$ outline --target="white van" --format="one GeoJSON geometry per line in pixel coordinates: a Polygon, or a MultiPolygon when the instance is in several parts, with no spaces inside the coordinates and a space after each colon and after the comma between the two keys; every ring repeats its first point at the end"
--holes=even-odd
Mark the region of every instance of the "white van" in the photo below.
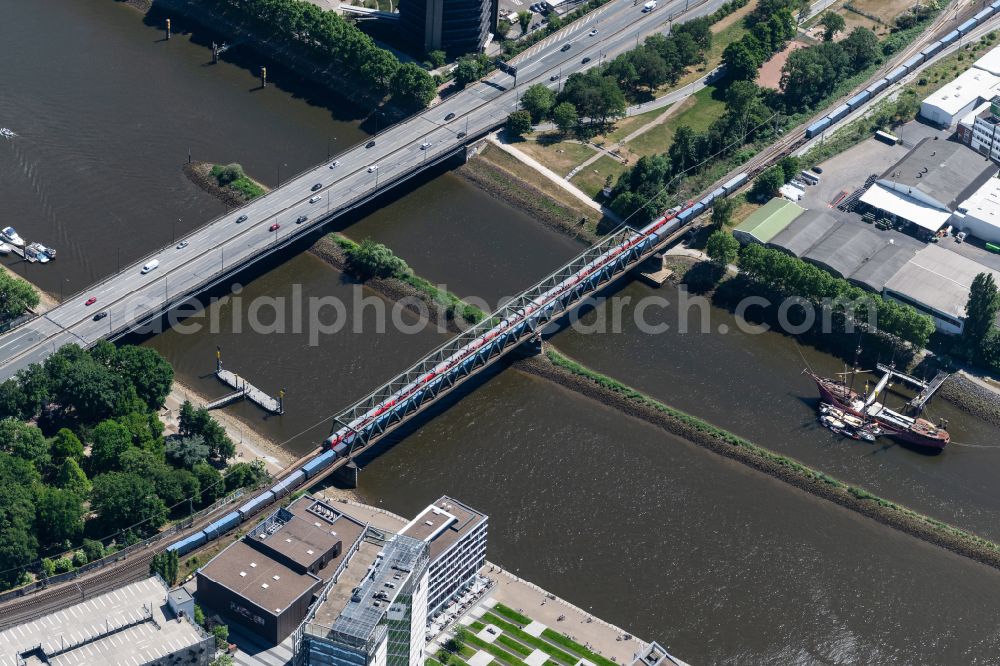
{"type": "Polygon", "coordinates": [[[159,259],[154,259],[144,264],[141,270],[141,274],[146,274],[156,269],[159,265],[159,259]]]}
{"type": "Polygon", "coordinates": [[[657,0],[650,0],[643,5],[643,12],[649,12],[655,9],[657,5],[657,0]]]}

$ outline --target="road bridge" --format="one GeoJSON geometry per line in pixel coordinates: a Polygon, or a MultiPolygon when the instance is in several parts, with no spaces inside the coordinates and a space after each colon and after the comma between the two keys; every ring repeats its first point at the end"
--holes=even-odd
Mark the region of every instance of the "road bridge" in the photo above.
{"type": "Polygon", "coordinates": [[[76,343],[87,348],[102,339],[116,339],[141,328],[208,289],[227,281],[240,271],[291,244],[310,231],[362,205],[418,173],[464,152],[469,143],[502,125],[509,113],[517,108],[521,88],[536,82],[552,87],[559,85],[555,77],[586,69],[635,46],[645,36],[668,29],[669,24],[713,12],[724,0],[705,0],[685,11],[688,0],[673,0],[646,14],[630,0],[614,0],[525,51],[511,62],[517,67],[517,79],[499,71],[341,154],[288,180],[275,190],[237,210],[215,219],[168,247],[161,248],[70,298],[55,308],[0,336],[0,382],[32,363],[40,362],[65,343],[76,343]],[[155,259],[157,268],[143,273],[142,267],[155,259]]]}

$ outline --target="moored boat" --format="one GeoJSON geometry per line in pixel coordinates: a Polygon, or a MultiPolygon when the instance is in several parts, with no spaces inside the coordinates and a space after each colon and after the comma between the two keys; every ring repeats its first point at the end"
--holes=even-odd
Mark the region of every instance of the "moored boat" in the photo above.
{"type": "Polygon", "coordinates": [[[10,245],[5,242],[0,241],[0,255],[5,255],[10,253],[13,249],[10,245]]]}
{"type": "Polygon", "coordinates": [[[25,243],[23,239],[19,236],[14,228],[10,226],[0,229],[0,238],[1,238],[12,245],[19,247],[23,247],[25,243]]]}
{"type": "Polygon", "coordinates": [[[887,384],[890,375],[886,374],[872,392],[864,398],[842,381],[820,376],[810,371],[804,371],[814,380],[820,393],[821,399],[846,413],[867,421],[873,421],[888,435],[899,441],[918,447],[937,450],[943,449],[951,440],[948,431],[922,418],[908,416],[895,411],[876,401],[877,396],[887,384]]]}

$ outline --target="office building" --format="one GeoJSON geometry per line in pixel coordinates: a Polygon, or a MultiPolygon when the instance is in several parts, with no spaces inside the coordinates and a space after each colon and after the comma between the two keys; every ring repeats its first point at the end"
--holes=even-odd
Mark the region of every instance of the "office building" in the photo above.
{"type": "Polygon", "coordinates": [[[456,500],[445,496],[429,506],[401,530],[402,534],[428,543],[430,560],[429,575],[428,622],[452,599],[462,593],[475,578],[485,563],[488,525],[488,517],[456,500]]]}
{"type": "Polygon", "coordinates": [[[451,57],[480,52],[484,49],[497,22],[499,5],[498,0],[400,0],[398,28],[407,42],[424,53],[442,49],[451,57]]]}

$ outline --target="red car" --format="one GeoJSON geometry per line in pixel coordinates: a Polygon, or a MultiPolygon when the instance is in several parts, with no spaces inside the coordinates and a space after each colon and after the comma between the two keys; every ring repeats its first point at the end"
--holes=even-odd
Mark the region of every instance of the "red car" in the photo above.
{"type": "Polygon", "coordinates": [[[86,306],[89,306],[93,304],[97,301],[97,297],[91,296],[85,303],[86,306]]]}
{"type": "Polygon", "coordinates": [[[269,231],[271,232],[275,232],[276,231],[280,228],[280,224],[278,223],[274,223],[269,227],[269,231]]]}

